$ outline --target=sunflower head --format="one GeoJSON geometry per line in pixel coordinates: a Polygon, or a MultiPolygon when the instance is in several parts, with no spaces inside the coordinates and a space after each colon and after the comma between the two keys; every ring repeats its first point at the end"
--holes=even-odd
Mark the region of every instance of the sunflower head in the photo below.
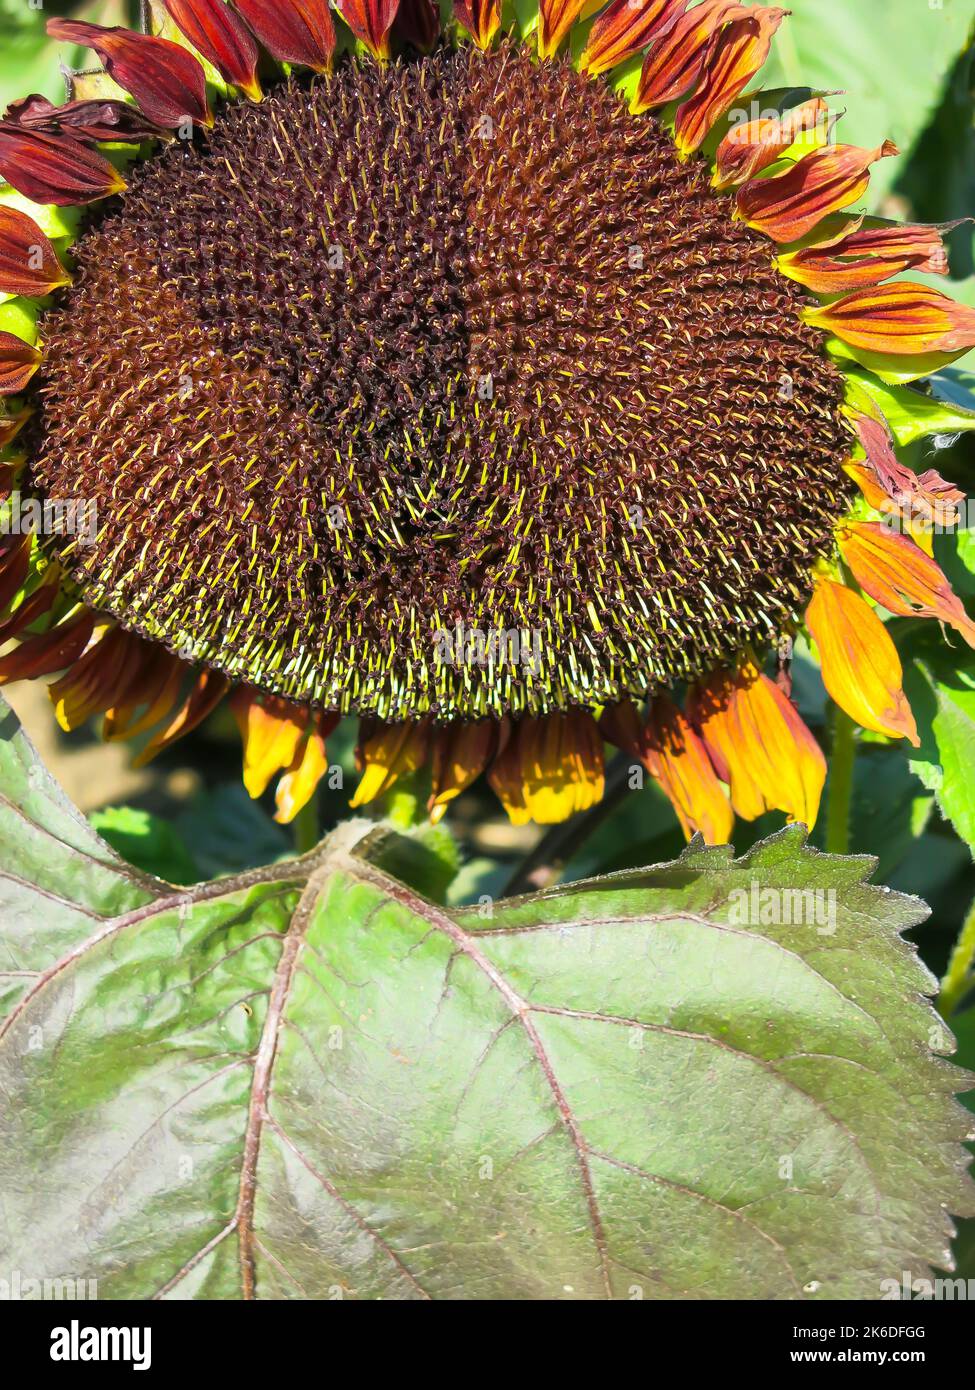
{"type": "Polygon", "coordinates": [[[229,699],[245,741],[245,785],[258,796],[276,775],[282,820],[306,804],[326,766],[325,739],[342,715],[360,716],[358,806],[428,762],[433,817],[484,771],[513,819],[559,820],[600,798],[604,740],[634,756],[671,797],[684,831],[726,840],[734,818],[774,809],[814,822],[826,763],[790,699],[786,652],[803,626],[817,644],[828,692],[861,725],[893,738],[917,739],[894,647],[876,609],[939,618],[972,642],[975,629],[926,549],[881,521],[917,505],[950,510],[960,496],[933,472],[918,478],[897,457],[875,382],[915,379],[975,344],[975,314],[899,272],[947,269],[941,228],[900,226],[856,213],[874,162],[897,152],[838,144],[822,97],[738,120],[785,11],[710,0],[615,0],[607,6],[549,0],[507,22],[493,0],[457,4],[444,22],[428,0],[236,0],[165,0],[145,34],[56,19],[51,35],[93,48],[103,67],[76,77],[62,107],[28,95],[0,120],[0,391],[0,466],[8,523],[0,551],[0,681],[56,674],[50,693],[65,728],[103,712],[108,738],[151,732],[144,760],[229,699]]]}

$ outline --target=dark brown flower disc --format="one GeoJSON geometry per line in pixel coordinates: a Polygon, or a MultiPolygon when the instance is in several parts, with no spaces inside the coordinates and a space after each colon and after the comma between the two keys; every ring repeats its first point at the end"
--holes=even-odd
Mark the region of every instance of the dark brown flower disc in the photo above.
{"type": "Polygon", "coordinates": [[[54,497],[85,495],[97,504],[97,539],[64,552],[87,599],[153,639],[269,691],[396,719],[589,706],[699,675],[752,641],[765,645],[797,617],[846,496],[841,380],[798,315],[803,293],[776,272],[769,243],[731,218],[731,202],[713,195],[703,161],[682,164],[654,118],[632,116],[616,95],[561,63],[534,65],[524,52],[468,49],[386,66],[345,64],[333,78],[284,85],[258,106],[230,106],[209,138],[174,145],[132,174],[129,192],[78,241],[76,286],[42,324],[47,349],[37,484],[54,497]],[[476,638],[462,649],[452,640],[458,626],[476,638]]]}

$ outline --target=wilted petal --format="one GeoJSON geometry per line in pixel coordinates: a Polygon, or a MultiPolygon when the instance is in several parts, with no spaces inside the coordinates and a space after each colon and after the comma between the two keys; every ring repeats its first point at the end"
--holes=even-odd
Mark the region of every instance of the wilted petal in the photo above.
{"type": "MultiPolygon", "coordinates": [[[[18,434],[33,413],[30,408],[26,406],[17,411],[9,414],[0,414],[0,448],[6,447],[18,434]]],[[[5,487],[6,479],[3,477],[3,484],[0,488],[0,501],[5,495],[5,487]]],[[[7,466],[0,464],[0,478],[7,466]]]]}
{"type": "Polygon", "coordinates": [[[252,798],[260,798],[274,776],[291,766],[304,739],[309,722],[309,711],[279,697],[264,696],[249,687],[241,686],[230,698],[229,703],[242,738],[244,758],[243,779],[246,790],[252,798]]]}
{"type": "Polygon", "coordinates": [[[975,647],[975,627],[940,567],[909,538],[875,522],[849,522],[839,533],[839,549],[858,583],[867,594],[890,612],[897,615],[936,618],[954,628],[970,646],[975,647]]]}
{"type": "Polygon", "coordinates": [[[54,706],[57,720],[62,729],[69,732],[80,727],[95,714],[104,712],[113,704],[128,667],[137,659],[141,639],[127,633],[112,623],[96,627],[94,639],[85,652],[60,679],[49,687],[48,694],[54,706]]]}
{"type": "Polygon", "coordinates": [[[53,245],[30,217],[12,207],[0,206],[0,291],[14,295],[43,296],[70,282],[70,276],[60,263],[53,245]]]}
{"type": "Polygon", "coordinates": [[[0,395],[16,394],[23,391],[43,359],[41,352],[15,335],[4,331],[0,331],[0,395]]]}
{"type": "Polygon", "coordinates": [[[107,741],[131,738],[151,728],[170,713],[178,697],[181,686],[190,668],[157,643],[143,642],[138,655],[106,713],[101,736],[107,741]],[[141,708],[144,713],[136,717],[141,708]]]}
{"type": "Polygon", "coordinates": [[[577,812],[590,808],[603,797],[604,775],[602,742],[595,722],[589,714],[577,711],[567,714],[553,714],[537,718],[525,717],[518,721],[507,744],[497,755],[489,773],[489,781],[513,824],[518,825],[533,821],[542,824],[558,823],[577,812]]]}
{"type": "Polygon", "coordinates": [[[777,117],[763,117],[733,126],[719,144],[716,153],[715,188],[723,189],[750,179],[772,164],[801,137],[824,128],[829,119],[829,109],[824,99],[816,97],[777,117]]]}
{"type": "Polygon", "coordinates": [[[870,504],[878,509],[912,517],[919,513],[944,530],[958,521],[957,504],[964,500],[964,494],[932,469],[919,476],[896,456],[892,435],[887,422],[858,411],[853,417],[859,437],[863,445],[870,474],[876,481],[877,492],[871,492],[857,476],[870,504]]]}
{"type": "Polygon", "coordinates": [[[488,49],[500,26],[501,20],[501,0],[455,0],[454,13],[460,23],[481,49],[488,49]]]}
{"type": "Polygon", "coordinates": [[[278,61],[298,64],[319,72],[330,72],[336,45],[336,32],[328,0],[267,0],[234,0],[235,7],[268,53],[278,61]]]}
{"type": "Polygon", "coordinates": [[[699,89],[677,109],[675,121],[675,139],[679,154],[686,156],[698,149],[718,120],[726,114],[767,59],[773,37],[787,11],[776,8],[757,8],[743,18],[735,19],[717,32],[708,51],[699,89]]]}
{"type": "Polygon", "coordinates": [[[240,89],[253,101],[260,101],[262,94],[257,75],[259,54],[256,42],[237,14],[222,0],[164,0],[167,11],[181,32],[204,58],[210,62],[227,82],[240,89]]]}
{"type": "Polygon", "coordinates": [[[678,19],[687,7],[689,0],[615,0],[597,17],[590,31],[580,62],[580,70],[594,76],[609,71],[645,48],[652,38],[661,34],[678,19]]]}
{"type": "Polygon", "coordinates": [[[665,104],[681,96],[696,84],[702,72],[714,33],[728,20],[741,17],[747,11],[735,0],[705,0],[700,4],[679,16],[674,24],[653,43],[645,60],[631,108],[636,113],[665,104]]]}
{"type": "Polygon", "coordinates": [[[948,258],[942,235],[959,223],[940,225],[894,225],[857,231],[829,247],[813,246],[779,256],[777,264],[783,273],[818,294],[839,294],[864,286],[874,285],[908,269],[943,275],[948,274],[948,258]]]}
{"type": "Polygon", "coordinates": [[[116,168],[106,159],[77,140],[64,135],[57,136],[30,130],[2,121],[0,125],[0,176],[31,201],[66,206],[88,203],[124,191],[126,183],[116,168]]]}
{"type": "Polygon", "coordinates": [[[52,134],[66,133],[76,139],[94,142],[138,143],[161,136],[162,128],[133,105],[125,101],[109,99],[91,99],[72,101],[58,107],[42,96],[34,94],[11,104],[4,118],[24,128],[52,134]]]}
{"type": "Polygon", "coordinates": [[[387,59],[390,55],[389,35],[399,4],[399,0],[335,0],[336,8],[357,39],[361,41],[377,59],[387,59]]]}
{"type": "Polygon", "coordinates": [[[60,571],[57,564],[52,564],[45,573],[39,585],[0,621],[0,647],[49,612],[59,591],[60,571]]]}
{"type": "Polygon", "coordinates": [[[855,292],[833,303],[804,311],[802,316],[809,325],[832,333],[853,347],[884,354],[924,355],[929,353],[958,354],[975,346],[975,309],[957,302],[932,287],[906,282],[898,282],[855,292]]]}
{"type": "Polygon", "coordinates": [[[747,658],[737,672],[716,672],[692,692],[687,711],[702,737],[720,777],[729,783],[735,813],[751,821],[770,809],[784,811],[791,822],[801,822],[812,828],[817,818],[827,766],[818,743],[783,690],[759,670],[755,662],[747,658]]]}
{"type": "Polygon", "coordinates": [[[748,224],[781,243],[791,242],[806,236],[828,214],[847,206],[861,197],[869,185],[869,167],[878,160],[899,153],[891,141],[887,141],[873,151],[847,145],[827,146],[807,154],[790,169],[774,177],[755,179],[744,185],[737,194],[737,214],[748,224]]]}
{"type": "Polygon", "coordinates": [[[24,535],[0,533],[0,615],[4,612],[19,594],[27,578],[32,547],[32,537],[29,533],[24,535]]]}
{"type": "Polygon", "coordinates": [[[47,32],[53,38],[93,49],[101,59],[112,79],[132,95],[149,118],[167,129],[180,128],[187,120],[206,126],[212,125],[213,118],[207,102],[204,70],[200,63],[184,48],[160,37],[137,33],[120,26],[105,27],[81,21],[54,19],[47,22],[47,32]]]}
{"type": "Polygon", "coordinates": [[[806,623],[819,651],[823,682],[832,699],[856,722],[865,728],[896,738],[905,737],[915,748],[920,744],[914,718],[902,687],[903,670],[894,643],[880,619],[863,598],[844,586],[822,577],[818,582],[806,614],[806,623]]]}
{"type": "Polygon", "coordinates": [[[494,720],[481,720],[476,722],[450,724],[444,728],[434,730],[432,736],[432,793],[428,805],[431,822],[436,823],[442,819],[450,802],[464,791],[486,770],[499,747],[499,737],[502,726],[494,720]]]}
{"type": "Polygon", "coordinates": [[[204,670],[196,679],[192,688],[174,716],[151,740],[134,761],[134,767],[142,767],[165,749],[197,727],[216,707],[224,697],[229,687],[229,682],[225,676],[213,670],[204,670]]]}
{"type": "Polygon", "coordinates": [[[400,777],[410,775],[424,765],[428,755],[429,729],[426,721],[395,724],[379,723],[363,732],[357,755],[363,772],[350,805],[355,810],[387,792],[400,777]]]}

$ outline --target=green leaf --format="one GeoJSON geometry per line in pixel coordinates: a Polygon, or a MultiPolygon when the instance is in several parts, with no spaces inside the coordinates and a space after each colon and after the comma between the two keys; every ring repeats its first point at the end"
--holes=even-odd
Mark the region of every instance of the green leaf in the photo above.
{"type": "Polygon", "coordinates": [[[922,747],[911,755],[911,767],[926,787],[935,793],[939,808],[971,850],[975,853],[975,784],[970,773],[975,761],[975,690],[961,673],[935,669],[917,662],[905,670],[904,688],[916,720],[922,747]]]}
{"type": "Polygon", "coordinates": [[[438,907],[383,869],[401,850],[391,833],[346,824],[310,855],[182,891],[128,870],[63,801],[9,714],[0,739],[1,940],[9,992],[0,1040],[0,1265],[97,1280],[100,1297],[401,1299],[878,1298],[882,1282],[946,1261],[951,1211],[975,1211],[963,1166],[964,1113],[951,1096],[964,1077],[943,1059],[953,1041],[919,997],[935,985],[898,934],[925,915],[921,903],[865,884],[871,861],[818,856],[791,829],[735,861],[730,850],[693,846],[675,863],[458,911],[438,907]],[[784,924],[792,893],[822,894],[802,925],[784,924]],[[777,924],[747,919],[756,893],[771,893],[777,924]]]}
{"type": "Polygon", "coordinates": [[[848,370],[847,377],[851,387],[851,404],[866,406],[872,401],[881,408],[899,445],[905,446],[932,434],[952,434],[975,430],[975,397],[968,385],[975,386],[975,378],[960,368],[947,368],[927,379],[924,384],[930,388],[931,395],[907,386],[887,385],[871,373],[855,369],[848,370]],[[869,399],[862,403],[857,400],[857,393],[862,393],[869,399]]]}
{"type": "Polygon", "coordinates": [[[190,884],[199,880],[200,875],[191,855],[170,822],[162,817],[141,809],[129,807],[108,807],[89,816],[93,827],[125,860],[146,872],[163,878],[173,883],[190,884]]]}
{"type": "MultiPolygon", "coordinates": [[[[934,8],[925,1],[893,8],[888,0],[791,0],[791,14],[777,33],[772,55],[761,76],[763,86],[810,85],[845,94],[834,101],[837,110],[847,109],[837,133],[842,141],[874,148],[890,137],[907,155],[940,108],[945,75],[964,51],[975,11],[971,0],[948,0],[934,8]]],[[[886,158],[873,167],[868,207],[877,208],[903,169],[904,161],[886,158]]]]}

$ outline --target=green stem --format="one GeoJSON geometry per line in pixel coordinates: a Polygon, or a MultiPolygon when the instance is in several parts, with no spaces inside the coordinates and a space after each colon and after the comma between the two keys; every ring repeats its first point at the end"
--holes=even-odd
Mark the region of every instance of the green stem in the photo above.
{"type": "Polygon", "coordinates": [[[972,968],[975,961],[975,903],[973,903],[964,922],[942,983],[938,1003],[939,1010],[945,1019],[951,1015],[975,982],[975,975],[972,968]]]}
{"type": "Polygon", "coordinates": [[[298,814],[292,823],[295,852],[299,855],[305,854],[316,848],[321,838],[321,833],[318,812],[317,796],[313,796],[307,805],[298,814]]]}
{"type": "Polygon", "coordinates": [[[844,854],[849,853],[850,823],[856,744],[854,723],[846,713],[837,707],[834,712],[830,766],[830,776],[825,839],[827,853],[844,854]]]}

